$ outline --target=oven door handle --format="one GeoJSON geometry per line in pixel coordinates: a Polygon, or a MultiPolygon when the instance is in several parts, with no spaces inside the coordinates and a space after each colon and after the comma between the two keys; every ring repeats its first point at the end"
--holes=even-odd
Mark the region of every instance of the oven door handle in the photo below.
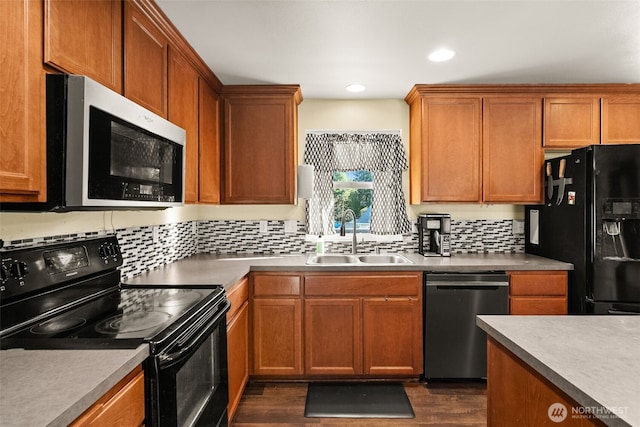
{"type": "MultiPolygon", "coordinates": [[[[164,351],[158,354],[158,365],[160,369],[165,369],[179,363],[198,347],[207,335],[209,335],[221,320],[226,319],[226,314],[231,306],[230,302],[226,300],[222,309],[211,320],[207,322],[205,327],[195,327],[194,329],[201,331],[194,337],[190,337],[194,332],[193,330],[187,331],[182,337],[186,336],[190,339],[186,343],[179,345],[180,350],[168,353],[164,351]]],[[[171,350],[170,346],[167,350],[171,350]]]]}

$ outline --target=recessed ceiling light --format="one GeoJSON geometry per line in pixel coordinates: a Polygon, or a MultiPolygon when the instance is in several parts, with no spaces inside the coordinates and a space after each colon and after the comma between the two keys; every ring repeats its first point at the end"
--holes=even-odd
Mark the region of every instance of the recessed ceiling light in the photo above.
{"type": "Polygon", "coordinates": [[[429,53],[428,59],[434,62],[439,62],[446,61],[454,57],[455,53],[454,51],[447,49],[441,49],[434,51],[430,54],[429,53]]]}
{"type": "Polygon", "coordinates": [[[346,90],[350,92],[362,92],[366,90],[366,88],[364,85],[356,83],[355,83],[347,86],[346,85],[346,90]]]}

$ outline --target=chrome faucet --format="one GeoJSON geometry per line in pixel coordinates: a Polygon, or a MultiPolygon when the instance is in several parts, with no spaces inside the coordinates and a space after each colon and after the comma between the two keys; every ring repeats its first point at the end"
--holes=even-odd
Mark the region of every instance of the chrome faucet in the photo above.
{"type": "Polygon", "coordinates": [[[352,250],[352,254],[357,254],[357,248],[356,225],[356,215],[354,211],[350,209],[346,209],[343,213],[341,221],[340,236],[346,236],[345,222],[346,216],[350,213],[353,219],[353,231],[352,250]]]}

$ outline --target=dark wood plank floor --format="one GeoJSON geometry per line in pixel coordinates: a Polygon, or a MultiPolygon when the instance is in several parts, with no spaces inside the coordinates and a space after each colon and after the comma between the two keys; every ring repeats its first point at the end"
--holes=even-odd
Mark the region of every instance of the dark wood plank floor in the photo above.
{"type": "Polygon", "coordinates": [[[372,426],[376,427],[405,426],[486,426],[486,384],[473,382],[424,384],[424,383],[404,383],[405,389],[416,415],[416,419],[400,420],[321,418],[304,418],[304,412],[307,387],[307,383],[249,383],[231,425],[235,427],[240,427],[277,425],[286,427],[301,426],[372,426]]]}

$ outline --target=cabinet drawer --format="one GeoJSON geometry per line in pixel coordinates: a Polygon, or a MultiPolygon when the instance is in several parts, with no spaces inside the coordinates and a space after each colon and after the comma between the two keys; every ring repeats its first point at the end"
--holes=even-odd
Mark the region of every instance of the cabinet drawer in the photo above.
{"type": "Polygon", "coordinates": [[[261,275],[253,275],[253,296],[258,297],[285,296],[300,295],[301,279],[299,275],[261,275]]]}
{"type": "Polygon", "coordinates": [[[510,295],[515,296],[567,296],[567,288],[568,272],[562,272],[547,272],[525,273],[509,273],[510,279],[510,295]]]}
{"type": "Polygon", "coordinates": [[[305,296],[384,296],[419,296],[421,284],[421,273],[409,274],[385,273],[386,274],[378,273],[374,274],[350,275],[337,274],[305,275],[305,296]]]}
{"type": "Polygon", "coordinates": [[[229,292],[227,292],[227,297],[232,306],[226,316],[227,322],[228,323],[233,319],[236,314],[248,299],[249,288],[248,283],[249,282],[247,276],[240,281],[232,286],[229,292]]]}
{"type": "Polygon", "coordinates": [[[567,299],[562,297],[510,297],[510,315],[564,315],[568,313],[567,299]]]}

